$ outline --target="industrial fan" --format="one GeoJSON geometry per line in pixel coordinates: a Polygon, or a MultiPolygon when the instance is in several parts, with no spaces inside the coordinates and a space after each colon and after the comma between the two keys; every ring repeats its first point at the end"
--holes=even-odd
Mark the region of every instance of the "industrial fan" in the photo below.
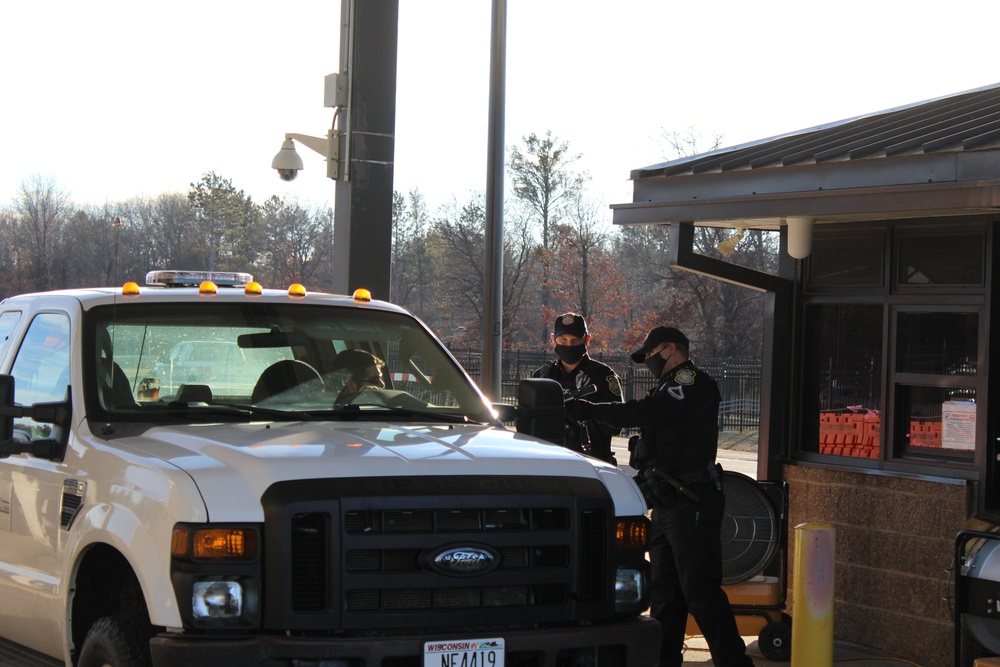
{"type": "MultiPolygon", "coordinates": [[[[782,612],[786,598],[785,581],[787,566],[785,555],[787,512],[787,482],[759,482],[743,474],[727,471],[721,477],[726,501],[721,534],[723,571],[723,587],[731,603],[742,636],[758,634],[758,648],[769,660],[788,661],[791,654],[791,617],[782,612]]],[[[698,627],[691,618],[688,626],[698,627]]]]}
{"type": "Polygon", "coordinates": [[[964,530],[959,533],[956,542],[955,571],[955,666],[960,667],[971,664],[975,658],[1000,655],[1000,550],[1000,524],[995,523],[996,516],[984,520],[982,515],[973,518],[970,522],[988,526],[986,531],[964,530]]]}
{"type": "Polygon", "coordinates": [[[780,527],[773,503],[756,481],[745,475],[728,471],[723,474],[723,487],[726,502],[722,528],[723,585],[740,584],[759,574],[771,561],[778,547],[780,527]]]}

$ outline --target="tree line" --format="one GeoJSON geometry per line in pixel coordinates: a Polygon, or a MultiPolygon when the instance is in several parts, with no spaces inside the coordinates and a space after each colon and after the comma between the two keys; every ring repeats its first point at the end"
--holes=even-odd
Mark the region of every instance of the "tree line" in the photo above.
{"type": "MultiPolygon", "coordinates": [[[[588,188],[588,174],[575,168],[582,156],[572,153],[567,143],[549,133],[528,135],[508,151],[504,225],[503,339],[505,349],[547,349],[552,323],[557,314],[573,310],[586,316],[593,338],[591,350],[613,351],[634,348],[649,328],[665,322],[682,328],[692,339],[696,356],[757,358],[761,344],[761,294],[667,266],[668,229],[660,226],[612,227],[606,206],[595,201],[588,188]]],[[[311,208],[278,196],[259,204],[223,176],[208,171],[184,193],[171,192],[93,206],[76,206],[51,177],[33,176],[23,182],[16,197],[0,211],[0,276],[0,296],[57,288],[120,284],[126,280],[142,280],[148,270],[162,268],[248,271],[267,287],[283,287],[297,281],[318,292],[332,285],[333,210],[327,207],[311,208]]],[[[388,299],[416,313],[453,348],[478,348],[481,344],[485,211],[484,194],[474,192],[431,210],[419,189],[394,193],[391,286],[388,299]]],[[[772,272],[777,261],[776,238],[749,231],[728,261],[772,272]]],[[[732,229],[698,228],[696,238],[699,253],[721,258],[715,245],[732,234],[732,229]]]]}

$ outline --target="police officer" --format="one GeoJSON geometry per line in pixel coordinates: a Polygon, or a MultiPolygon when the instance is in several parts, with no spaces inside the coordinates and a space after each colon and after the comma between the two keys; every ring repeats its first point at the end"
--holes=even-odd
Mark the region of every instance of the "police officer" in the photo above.
{"type": "Polygon", "coordinates": [[[753,665],[737,627],[731,606],[722,587],[721,529],[724,507],[720,468],[715,464],[720,396],[716,382],[689,360],[689,339],[676,328],[663,326],[650,330],[643,345],[630,356],[635,363],[643,363],[659,381],[647,397],[618,404],[599,404],[577,399],[566,406],[575,418],[595,420],[618,427],[640,427],[640,435],[630,440],[630,465],[639,471],[636,480],[652,508],[650,557],[653,571],[651,614],[662,624],[661,667],[681,667],[684,636],[688,613],[693,615],[710,648],[713,664],[719,667],[744,667],[753,665]]]}
{"type": "MultiPolygon", "coordinates": [[[[583,316],[573,313],[566,313],[556,318],[550,336],[557,357],[556,361],[548,361],[531,376],[556,380],[565,391],[572,392],[594,384],[597,390],[592,396],[595,401],[620,403],[622,399],[621,385],[618,377],[610,367],[589,357],[587,347],[592,339],[583,316]]],[[[583,452],[612,464],[617,464],[611,448],[612,437],[620,432],[619,428],[593,422],[580,422],[568,420],[565,427],[564,445],[571,449],[583,452]]]]}

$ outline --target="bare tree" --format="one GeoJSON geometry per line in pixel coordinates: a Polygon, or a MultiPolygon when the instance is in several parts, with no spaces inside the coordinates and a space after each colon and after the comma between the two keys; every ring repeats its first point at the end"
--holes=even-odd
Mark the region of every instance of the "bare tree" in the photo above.
{"type": "MultiPolygon", "coordinates": [[[[0,299],[22,292],[24,283],[20,264],[18,260],[19,256],[19,250],[17,244],[10,242],[0,243],[0,275],[4,275],[4,279],[0,285],[0,299]]],[[[15,239],[17,228],[15,216],[6,210],[0,210],[0,238],[7,239],[15,239]]]]}
{"type": "Polygon", "coordinates": [[[684,132],[661,130],[661,150],[667,160],[673,160],[715,150],[721,147],[724,136],[721,132],[713,131],[707,136],[690,125],[684,132]]]}
{"type": "Polygon", "coordinates": [[[423,196],[418,189],[413,189],[407,195],[397,192],[393,192],[393,215],[391,287],[390,298],[393,302],[420,313],[425,313],[427,305],[425,301],[428,263],[427,248],[427,234],[429,213],[423,196]]]}
{"type": "Polygon", "coordinates": [[[605,245],[608,233],[607,222],[601,219],[596,204],[582,193],[578,192],[565,219],[565,223],[559,226],[563,259],[560,268],[560,273],[566,288],[562,294],[573,295],[568,304],[574,310],[587,317],[592,313],[593,299],[594,265],[595,254],[605,245]]]}
{"type": "MultiPolygon", "coordinates": [[[[454,200],[440,209],[429,230],[427,246],[429,285],[434,298],[430,300],[426,311],[416,313],[440,332],[449,344],[472,347],[481,344],[482,305],[485,226],[485,205],[482,193],[473,193],[465,203],[454,200]]],[[[502,309],[505,344],[510,345],[522,335],[520,323],[532,269],[534,241],[527,221],[523,218],[505,213],[502,309]]]]}
{"type": "MultiPolygon", "coordinates": [[[[553,231],[587,178],[571,170],[571,165],[581,157],[570,153],[567,142],[561,142],[548,131],[543,139],[533,133],[523,138],[524,147],[512,147],[508,160],[508,167],[515,199],[527,207],[535,217],[541,233],[541,245],[539,249],[541,272],[541,313],[548,312],[551,296],[549,283],[554,239],[553,231]]],[[[548,333],[548,321],[539,321],[543,337],[548,333]]]]}
{"type": "Polygon", "coordinates": [[[526,299],[531,284],[535,266],[534,242],[528,218],[505,212],[502,304],[503,314],[502,322],[504,343],[506,347],[514,347],[523,341],[524,331],[520,324],[524,318],[522,314],[527,306],[526,299]]]}
{"type": "Polygon", "coordinates": [[[68,194],[57,186],[53,178],[35,175],[22,183],[13,205],[14,222],[12,244],[18,248],[18,260],[24,272],[24,284],[29,289],[45,290],[60,286],[65,276],[64,265],[63,229],[73,210],[68,194]]]}
{"type": "Polygon", "coordinates": [[[101,220],[114,231],[113,245],[107,246],[114,258],[105,269],[106,280],[102,284],[119,284],[125,280],[134,280],[141,281],[149,270],[168,267],[159,266],[154,260],[156,248],[155,239],[151,231],[155,199],[148,196],[137,196],[124,201],[105,205],[99,209],[87,209],[88,214],[101,220]]]}
{"type": "Polygon", "coordinates": [[[307,284],[321,284],[321,267],[333,248],[325,243],[328,221],[323,215],[309,211],[296,202],[289,202],[273,195],[261,206],[263,250],[260,254],[261,264],[257,266],[261,281],[271,285],[286,286],[295,282],[307,284]]]}
{"type": "Polygon", "coordinates": [[[476,194],[463,204],[453,200],[442,208],[433,224],[433,248],[435,271],[438,278],[435,284],[436,304],[435,323],[445,331],[444,337],[449,344],[468,346],[477,345],[480,339],[482,308],[485,211],[482,194],[476,194]]]}
{"type": "Polygon", "coordinates": [[[203,266],[202,255],[197,254],[202,241],[195,214],[188,197],[180,193],[163,193],[154,198],[150,205],[145,225],[152,242],[150,257],[150,268],[199,268],[203,266]]]}
{"type": "Polygon", "coordinates": [[[119,243],[120,229],[124,224],[117,217],[109,205],[102,207],[95,207],[89,210],[83,209],[76,210],[66,223],[64,229],[64,237],[73,250],[66,258],[67,280],[63,287],[76,287],[92,285],[111,285],[120,283],[119,260],[122,249],[119,243]]]}

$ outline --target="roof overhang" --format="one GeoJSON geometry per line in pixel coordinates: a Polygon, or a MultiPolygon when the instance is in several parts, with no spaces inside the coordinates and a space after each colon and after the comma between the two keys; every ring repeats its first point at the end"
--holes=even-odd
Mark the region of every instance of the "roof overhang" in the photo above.
{"type": "Polygon", "coordinates": [[[612,205],[614,224],[628,225],[691,222],[700,226],[743,226],[755,229],[779,229],[787,216],[809,216],[819,223],[898,218],[951,216],[1000,211],[1000,149],[912,154],[903,156],[765,168],[667,176],[649,175],[634,179],[633,203],[612,205]]]}

